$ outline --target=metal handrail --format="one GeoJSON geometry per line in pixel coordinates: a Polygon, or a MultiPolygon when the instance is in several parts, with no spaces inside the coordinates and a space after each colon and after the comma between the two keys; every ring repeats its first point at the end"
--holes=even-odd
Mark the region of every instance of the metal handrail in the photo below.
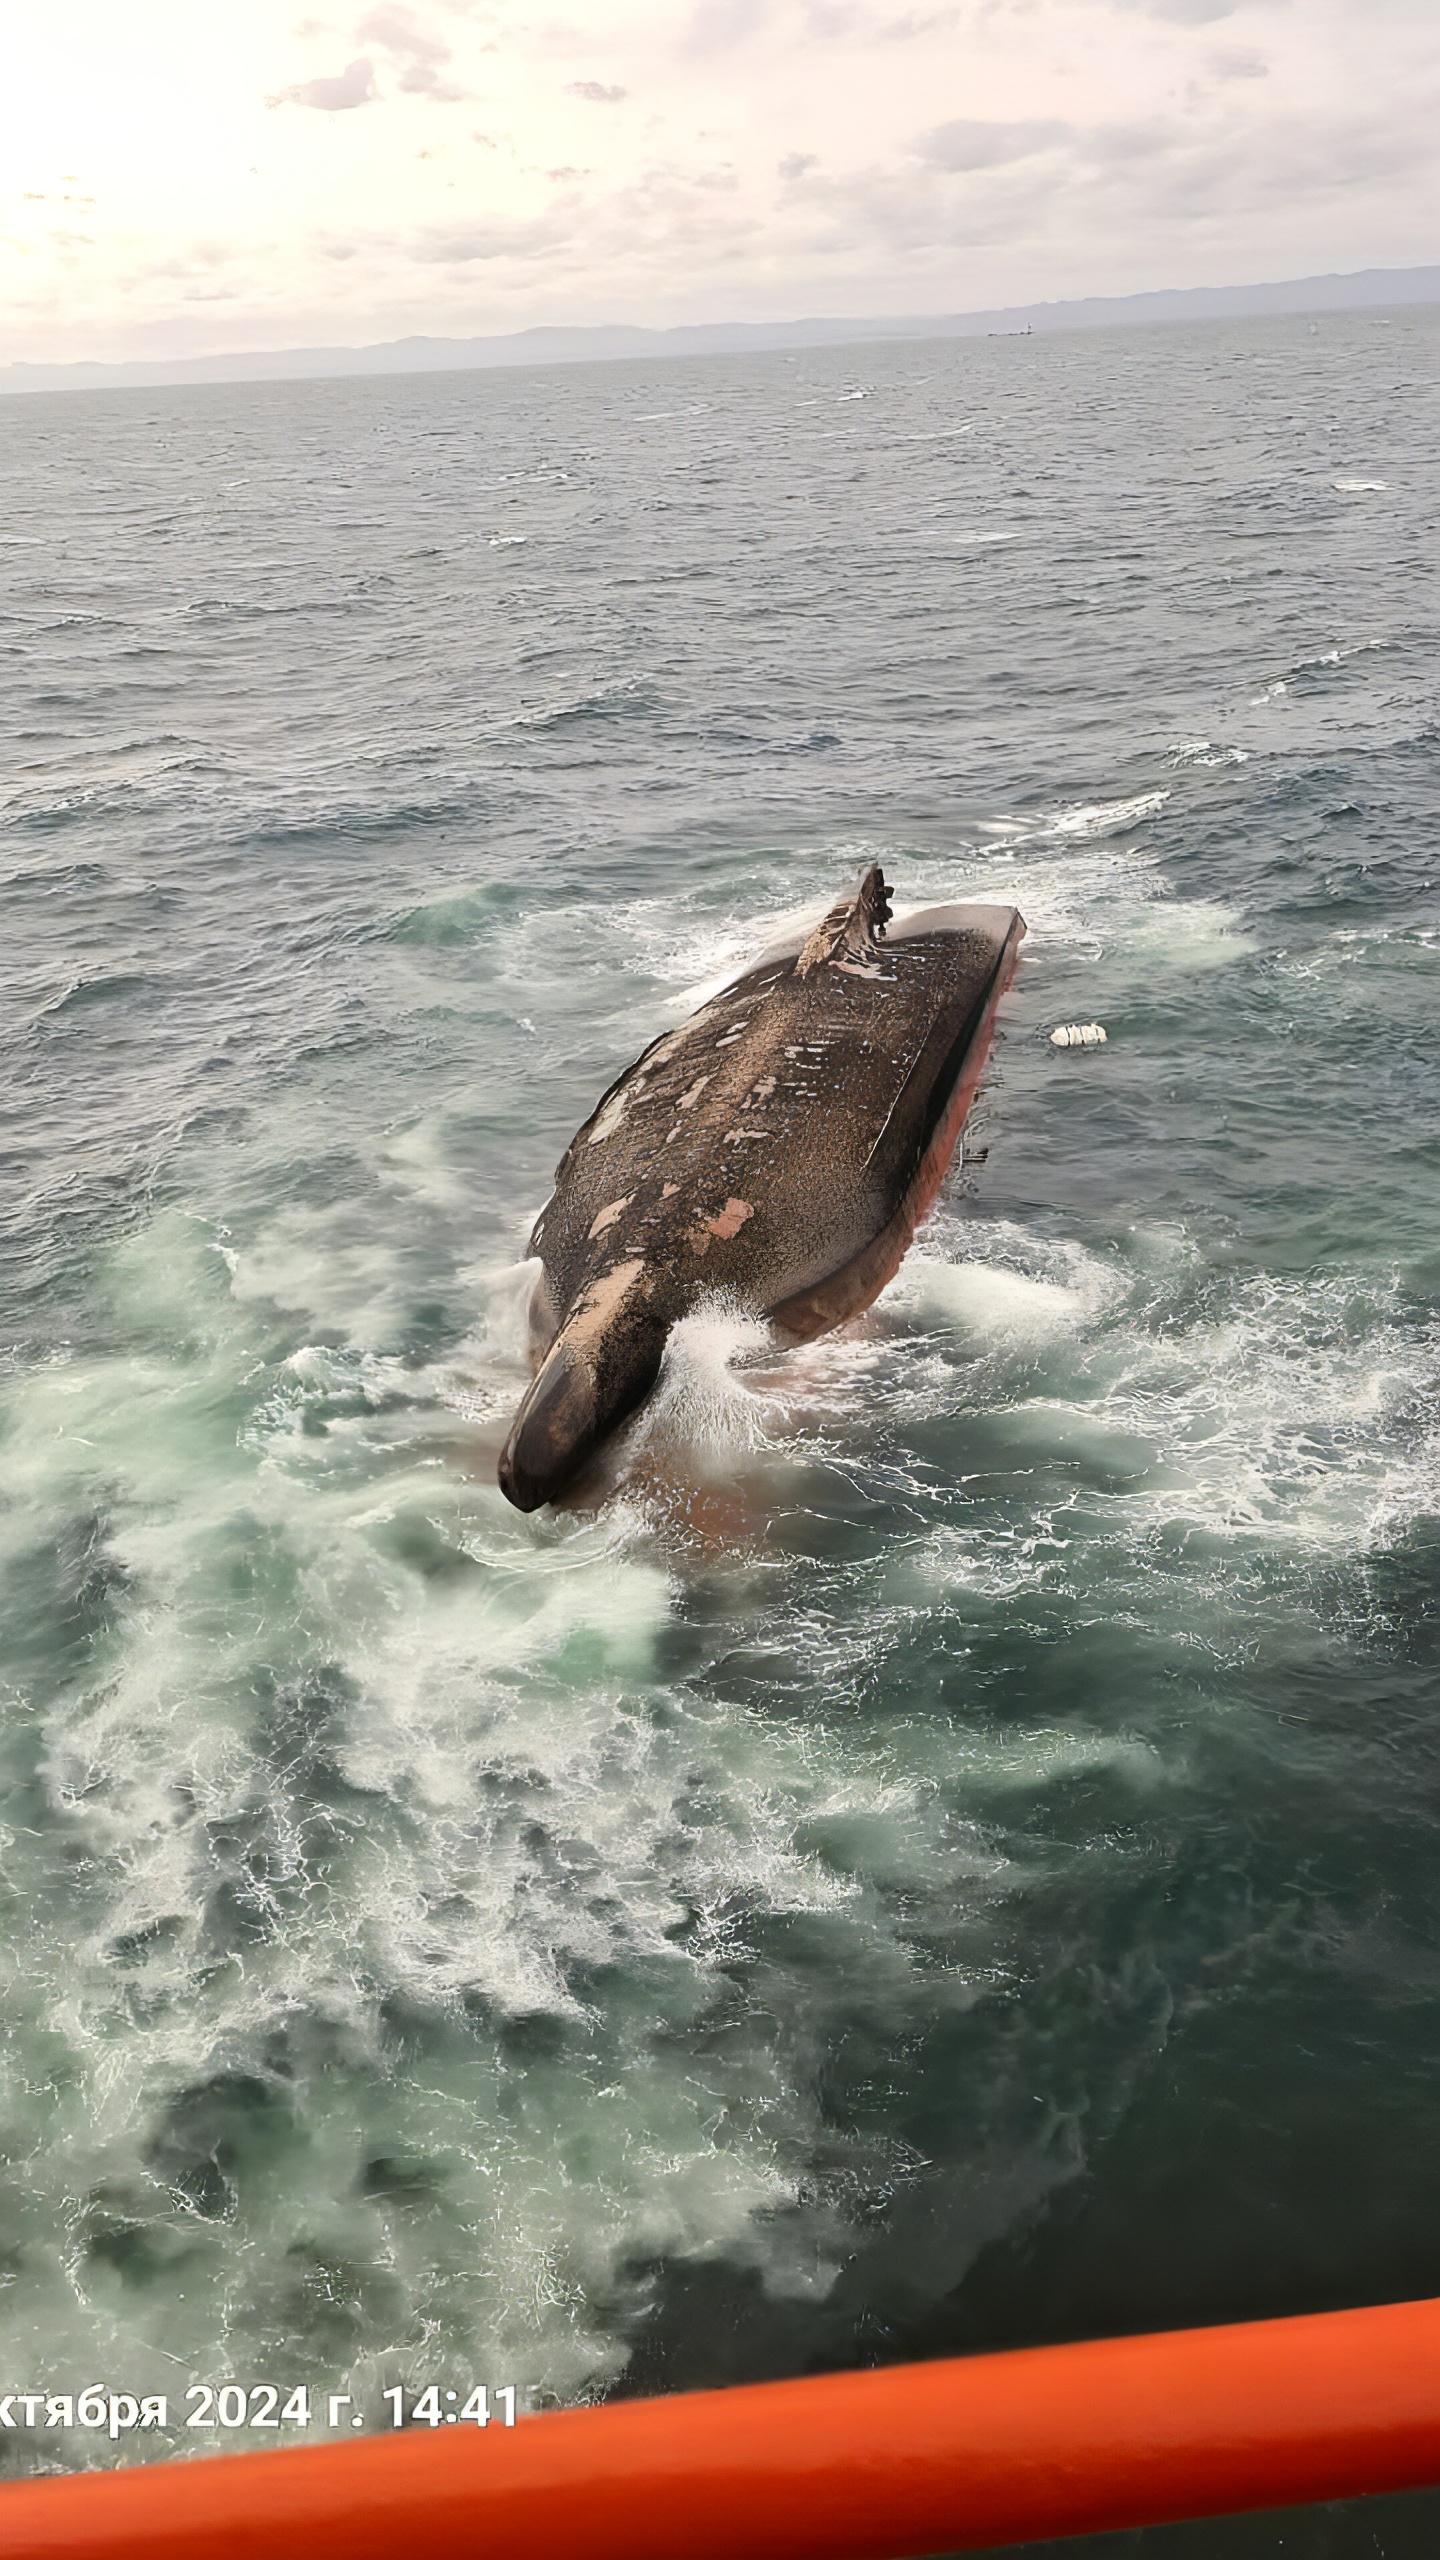
{"type": "Polygon", "coordinates": [[[486,2429],[414,2430],[337,2445],[46,2478],[0,2486],[0,2551],[6,2560],[263,2560],[527,2560],[891,2560],[1440,2484],[1440,2302],[1430,2300],[1239,2325],[1111,2339],[563,2411],[486,2429]]]}

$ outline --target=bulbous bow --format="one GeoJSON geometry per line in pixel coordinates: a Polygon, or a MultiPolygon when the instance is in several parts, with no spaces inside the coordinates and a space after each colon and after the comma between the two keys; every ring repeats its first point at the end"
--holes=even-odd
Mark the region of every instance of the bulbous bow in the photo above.
{"type": "Polygon", "coordinates": [[[658,1379],[668,1327],[652,1308],[642,1266],[637,1262],[608,1275],[594,1287],[551,1346],[520,1406],[498,1464],[500,1489],[515,1507],[528,1513],[558,1498],[600,1444],[631,1415],[658,1379]]]}

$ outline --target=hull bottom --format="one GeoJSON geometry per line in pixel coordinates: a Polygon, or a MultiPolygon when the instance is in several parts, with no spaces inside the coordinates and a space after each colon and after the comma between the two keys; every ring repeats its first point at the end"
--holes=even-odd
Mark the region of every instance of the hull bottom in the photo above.
{"type": "Polygon", "coordinates": [[[806,1342],[856,1316],[870,1306],[892,1279],[939,1194],[977,1090],[990,1051],[998,1008],[1014,977],[1024,926],[1017,920],[1002,953],[983,1012],[963,1068],[909,1188],[891,1219],[859,1254],[812,1287],[774,1304],[765,1312],[776,1329],[793,1342],[806,1342]]]}

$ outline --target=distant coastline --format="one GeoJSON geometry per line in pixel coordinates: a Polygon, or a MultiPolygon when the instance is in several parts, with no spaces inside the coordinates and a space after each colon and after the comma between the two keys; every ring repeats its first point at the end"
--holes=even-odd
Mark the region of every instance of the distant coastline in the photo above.
{"type": "Polygon", "coordinates": [[[416,336],[369,346],[291,349],[124,362],[12,363],[0,366],[0,394],[337,377],[806,349],[956,336],[1026,336],[1058,331],[1440,303],[1440,266],[1371,269],[1254,285],[1186,288],[940,315],[700,324],[651,330],[638,326],[538,327],[501,335],[456,338],[416,336]]]}

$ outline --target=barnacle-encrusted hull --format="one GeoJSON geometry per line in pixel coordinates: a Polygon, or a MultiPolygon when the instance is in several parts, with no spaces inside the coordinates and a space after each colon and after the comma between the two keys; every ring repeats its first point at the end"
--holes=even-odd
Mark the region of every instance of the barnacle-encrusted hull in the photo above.
{"type": "Polygon", "coordinates": [[[887,930],[888,892],[876,868],[803,944],[770,952],[679,1028],[656,1041],[611,1087],[568,1148],[529,1247],[542,1264],[531,1317],[538,1370],[500,1460],[500,1482],[510,1500],[527,1511],[552,1498],[655,1384],[669,1329],[705,1294],[718,1291],[770,1318],[783,1337],[803,1341],[868,1306],[893,1274],[942,1183],[986,1060],[996,1009],[1013,973],[1024,923],[1013,908],[985,905],[932,907],[887,930]]]}

